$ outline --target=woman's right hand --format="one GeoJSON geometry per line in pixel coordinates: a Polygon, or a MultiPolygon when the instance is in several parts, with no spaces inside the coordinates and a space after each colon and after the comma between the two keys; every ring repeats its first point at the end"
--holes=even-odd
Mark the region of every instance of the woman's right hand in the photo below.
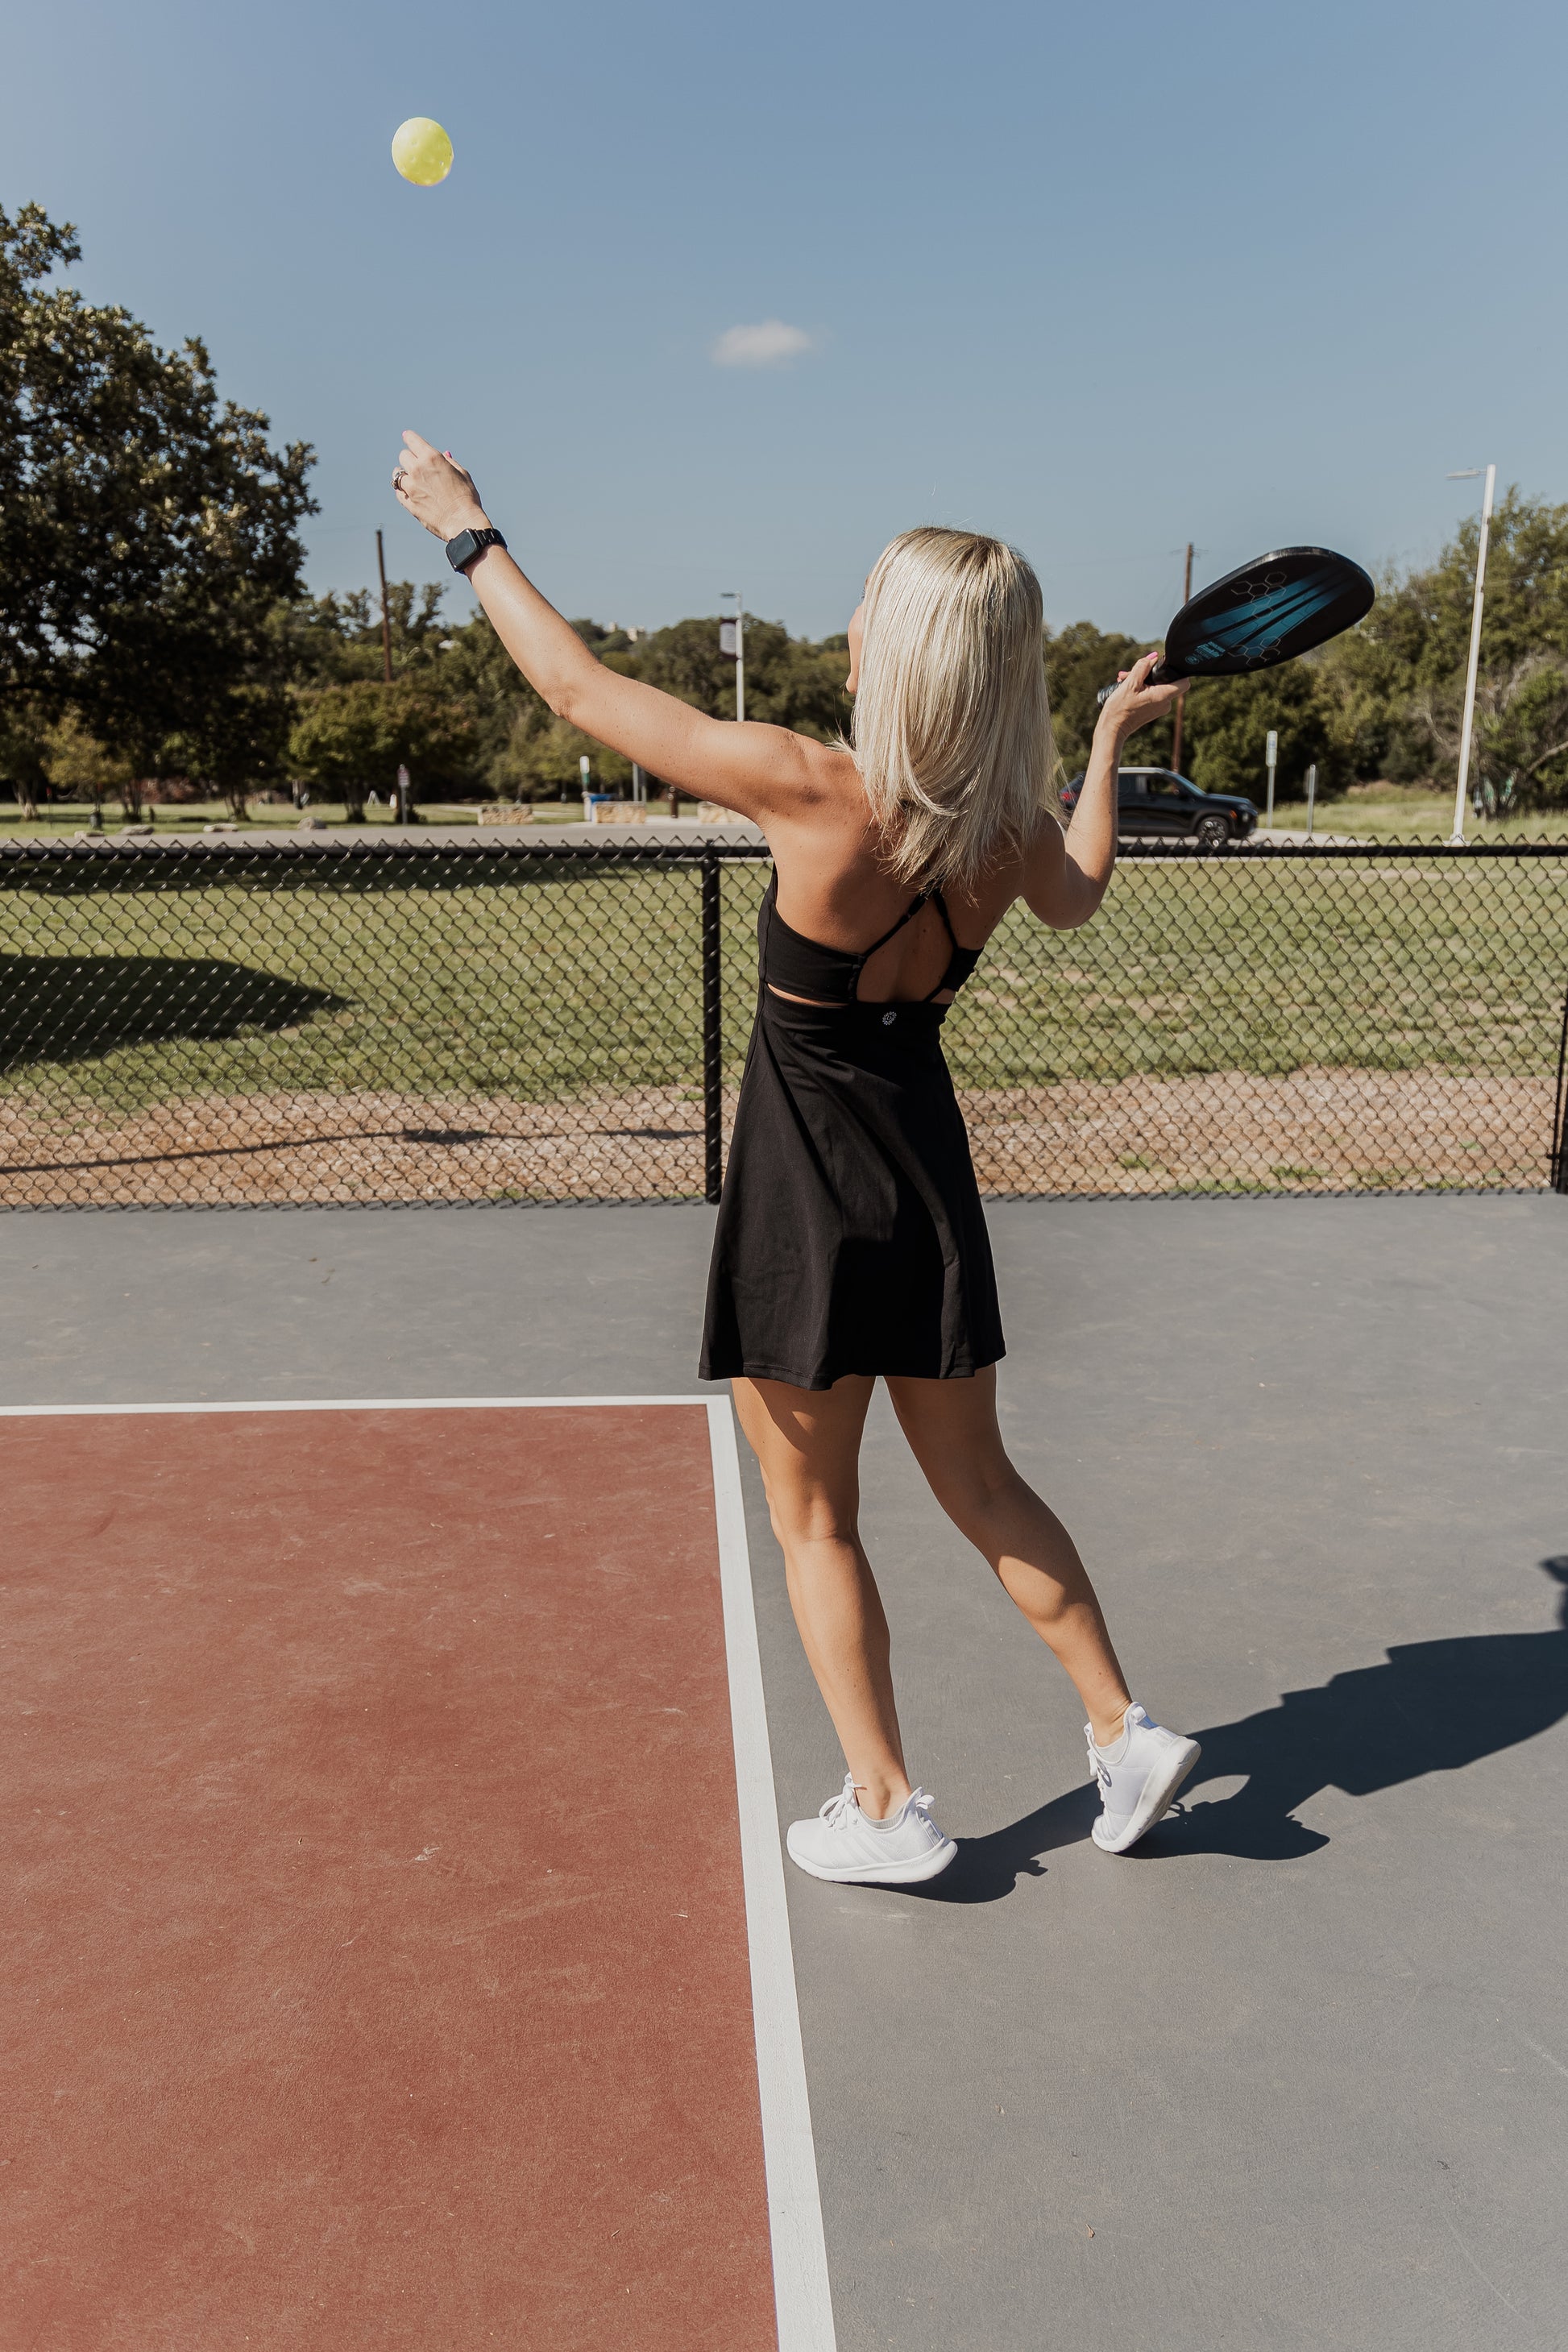
{"type": "Polygon", "coordinates": [[[405,430],[404,445],[392,476],[393,486],[402,506],[438,539],[448,541],[466,529],[486,529],[489,523],[471,477],[447,452],[440,452],[416,432],[405,430]]]}
{"type": "Polygon", "coordinates": [[[1142,656],[1130,672],[1119,673],[1119,683],[1106,699],[1097,722],[1096,732],[1103,729],[1121,741],[1151,722],[1169,712],[1184,690],[1187,680],[1151,687],[1146,681],[1161,656],[1158,648],[1142,656]]]}

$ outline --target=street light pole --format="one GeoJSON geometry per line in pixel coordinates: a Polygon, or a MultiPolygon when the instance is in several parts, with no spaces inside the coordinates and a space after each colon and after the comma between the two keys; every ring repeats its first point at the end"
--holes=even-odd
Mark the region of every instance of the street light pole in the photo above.
{"type": "MultiPolygon", "coordinates": [[[[1496,477],[1496,465],[1489,464],[1485,469],[1485,484],[1479,541],[1471,630],[1463,713],[1452,846],[1465,845],[1464,822],[1470,761],[1483,611],[1485,574],[1496,477]]],[[[1467,468],[1452,473],[1447,478],[1477,478],[1481,468],[1467,468]]]]}
{"type": "Polygon", "coordinates": [[[734,632],[733,655],[736,665],[736,719],[738,722],[745,720],[743,623],[743,599],[740,591],[721,592],[723,599],[733,598],[736,605],[736,615],[732,624],[721,624],[721,650],[729,650],[723,645],[723,630],[732,626],[734,632]]]}

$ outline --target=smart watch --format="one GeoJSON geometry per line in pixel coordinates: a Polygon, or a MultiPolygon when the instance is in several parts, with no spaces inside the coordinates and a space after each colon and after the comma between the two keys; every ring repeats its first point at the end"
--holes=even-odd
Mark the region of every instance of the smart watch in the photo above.
{"type": "Polygon", "coordinates": [[[508,544],[500,531],[492,528],[479,530],[465,530],[445,543],[445,551],[453,568],[460,572],[485,548],[494,545],[505,549],[508,544]]]}

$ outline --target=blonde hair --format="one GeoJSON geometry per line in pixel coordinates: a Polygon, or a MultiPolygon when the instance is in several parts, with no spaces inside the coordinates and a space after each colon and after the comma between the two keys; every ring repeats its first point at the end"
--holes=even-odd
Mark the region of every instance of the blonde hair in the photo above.
{"type": "Polygon", "coordinates": [[[849,740],[892,872],[901,879],[928,886],[971,882],[1000,847],[1024,844],[1045,806],[1054,755],[1044,662],[1043,604],[1037,577],[1021,554],[1002,541],[974,532],[924,525],[900,534],[882,552],[866,586],[859,681],[849,740]]]}

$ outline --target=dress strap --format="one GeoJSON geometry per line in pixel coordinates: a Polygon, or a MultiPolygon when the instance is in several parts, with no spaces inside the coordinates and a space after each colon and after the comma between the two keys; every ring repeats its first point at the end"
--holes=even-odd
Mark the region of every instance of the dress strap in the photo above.
{"type": "MultiPolygon", "coordinates": [[[[937,902],[941,906],[940,893],[926,891],[919,894],[891,927],[866,950],[858,952],[857,960],[862,964],[900,932],[934,895],[937,902]]],[[[944,908],[942,919],[947,920],[944,908]]],[[[951,938],[951,924],[948,928],[951,938]]]]}

